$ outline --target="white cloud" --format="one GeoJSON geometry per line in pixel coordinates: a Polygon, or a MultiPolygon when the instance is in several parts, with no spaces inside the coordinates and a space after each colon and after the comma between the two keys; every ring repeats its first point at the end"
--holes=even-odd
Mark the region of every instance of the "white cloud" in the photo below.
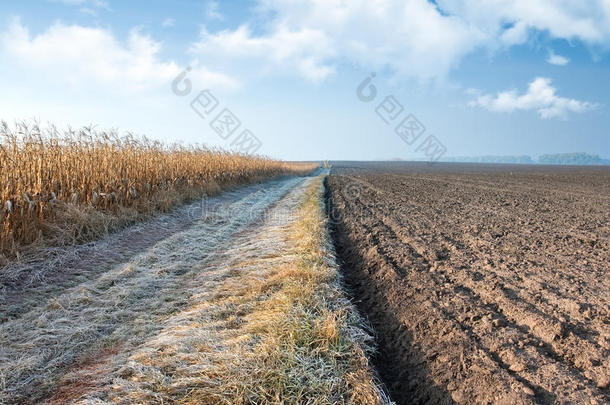
{"type": "Polygon", "coordinates": [[[243,25],[234,30],[227,30],[214,33],[203,31],[200,39],[192,48],[193,53],[201,57],[229,68],[241,63],[263,72],[296,72],[310,80],[317,81],[322,80],[335,72],[337,63],[344,60],[375,68],[389,67],[397,73],[426,78],[432,78],[445,75],[461,57],[474,49],[484,38],[476,29],[457,18],[442,16],[433,4],[423,0],[399,1],[382,1],[354,0],[348,3],[341,1],[267,0],[261,2],[260,11],[274,16],[267,22],[264,35],[255,35],[249,25],[243,25]]]}
{"type": "Polygon", "coordinates": [[[169,18],[168,16],[162,23],[162,27],[166,28],[173,27],[175,24],[175,19],[173,18],[169,18]]]}
{"type": "MultiPolygon", "coordinates": [[[[607,43],[610,38],[610,2],[606,0],[567,1],[563,0],[490,0],[482,2],[478,0],[438,0],[440,7],[449,13],[457,15],[493,35],[502,34],[513,29],[527,29],[547,32],[552,38],[577,39],[590,43],[600,44],[607,43]]],[[[528,36],[521,36],[521,42],[527,41],[528,36]]]]}
{"type": "Polygon", "coordinates": [[[215,34],[209,34],[205,31],[202,32],[201,41],[192,46],[191,52],[207,61],[212,61],[220,69],[231,69],[231,66],[243,66],[242,74],[257,73],[248,69],[270,72],[278,69],[295,70],[305,77],[314,81],[322,80],[335,70],[324,63],[324,58],[334,53],[328,40],[321,32],[313,30],[290,31],[281,27],[271,36],[254,37],[247,26],[242,26],[234,31],[225,31],[215,34]],[[240,60],[245,62],[241,64],[235,64],[240,60]]]}
{"type": "Polygon", "coordinates": [[[206,18],[210,20],[217,20],[221,21],[225,19],[223,15],[220,11],[219,3],[216,1],[211,0],[207,3],[205,13],[206,18]]]}
{"type": "Polygon", "coordinates": [[[528,25],[522,21],[518,21],[512,26],[506,29],[501,33],[500,38],[500,43],[503,45],[510,46],[520,44],[526,42],[530,32],[528,25]]]}
{"type": "MultiPolygon", "coordinates": [[[[43,77],[48,77],[54,81],[62,81],[74,87],[89,88],[96,84],[111,85],[118,90],[136,91],[168,85],[182,70],[175,62],[160,60],[159,54],[162,44],[133,28],[125,42],[117,40],[110,30],[57,23],[39,35],[31,36],[28,29],[15,19],[6,31],[0,35],[0,57],[4,60],[11,60],[13,66],[36,71],[43,77]]],[[[234,80],[220,73],[213,72],[206,68],[195,66],[191,77],[198,83],[227,87],[235,87],[239,84],[234,80]]]]}
{"type": "MultiPolygon", "coordinates": [[[[246,24],[234,29],[211,33],[204,30],[199,41],[193,45],[192,51],[207,63],[229,69],[238,64],[248,65],[250,70],[238,74],[259,73],[295,73],[314,81],[323,80],[334,72],[338,64],[345,61],[372,69],[388,68],[398,76],[425,79],[442,78],[458,65],[463,57],[477,49],[493,49],[521,44],[529,40],[536,32],[546,32],[553,38],[580,40],[592,45],[610,45],[610,0],[591,0],[580,2],[545,0],[437,0],[438,6],[427,0],[304,0],[259,0],[257,9],[262,20],[256,20],[256,32],[251,28],[255,24],[246,24]]],[[[209,2],[210,8],[214,9],[216,2],[209,2]]]]}
{"type": "Polygon", "coordinates": [[[563,66],[567,65],[570,61],[570,59],[566,57],[556,54],[552,51],[550,51],[547,60],[547,62],[554,65],[563,66]]]}
{"type": "Polygon", "coordinates": [[[564,118],[569,112],[576,113],[581,113],[595,108],[596,104],[579,100],[561,97],[556,94],[556,88],[551,85],[551,79],[539,77],[529,83],[527,91],[521,95],[515,90],[500,92],[495,96],[489,95],[484,95],[480,96],[474,101],[469,104],[474,107],[478,106],[496,112],[512,112],[518,110],[526,111],[530,110],[535,111],[543,118],[564,118]]]}

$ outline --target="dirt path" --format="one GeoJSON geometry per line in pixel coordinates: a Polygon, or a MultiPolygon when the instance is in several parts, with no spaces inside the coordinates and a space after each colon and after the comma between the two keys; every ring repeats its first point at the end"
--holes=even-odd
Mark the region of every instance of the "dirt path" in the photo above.
{"type": "Polygon", "coordinates": [[[265,249],[279,249],[280,245],[274,244],[272,228],[284,225],[290,221],[293,207],[311,178],[291,178],[241,189],[208,200],[203,210],[200,203],[190,204],[173,213],[133,227],[96,244],[51,252],[46,259],[9,269],[2,280],[4,288],[0,303],[3,322],[0,326],[0,403],[30,403],[79,397],[75,394],[101,389],[119,376],[119,372],[138,353],[148,350],[163,350],[159,342],[186,322],[191,320],[183,311],[190,308],[220,280],[229,276],[227,262],[234,259],[235,249],[241,249],[239,259],[243,261],[249,246],[252,254],[264,255],[265,249]],[[77,380],[66,377],[75,374],[75,370],[80,370],[77,380]],[[263,225],[269,232],[260,232],[263,225]]]}

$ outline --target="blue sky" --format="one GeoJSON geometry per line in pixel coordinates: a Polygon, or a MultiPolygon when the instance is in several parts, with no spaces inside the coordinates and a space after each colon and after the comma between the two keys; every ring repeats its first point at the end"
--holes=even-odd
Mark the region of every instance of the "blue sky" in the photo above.
{"type": "Polygon", "coordinates": [[[415,142],[409,145],[394,132],[395,126],[410,113],[426,128],[421,140],[432,134],[446,149],[446,156],[538,154],[583,151],[610,158],[610,1],[493,0],[483,3],[472,0],[374,0],[289,0],[209,1],[28,0],[0,3],[0,89],[0,118],[7,121],[35,118],[63,127],[95,124],[100,128],[115,128],[169,141],[196,142],[229,149],[241,131],[247,129],[262,142],[258,153],[285,159],[360,159],[423,158],[415,142]],[[209,126],[213,116],[201,118],[189,105],[206,88],[218,102],[217,111],[228,107],[242,124],[225,140],[209,126]],[[375,110],[389,95],[402,106],[400,116],[386,124],[375,110]],[[356,88],[372,72],[377,73],[372,83],[378,91],[377,99],[365,103],[356,96],[356,88]],[[178,97],[172,90],[172,81],[189,65],[190,94],[178,97]]]}

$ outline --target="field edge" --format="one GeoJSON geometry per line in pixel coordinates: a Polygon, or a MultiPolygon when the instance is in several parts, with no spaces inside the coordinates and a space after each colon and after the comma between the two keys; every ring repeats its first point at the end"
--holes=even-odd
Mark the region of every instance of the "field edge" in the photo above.
{"type": "MultiPolygon", "coordinates": [[[[303,195],[287,234],[288,245],[294,248],[290,262],[272,272],[265,280],[259,280],[248,288],[256,290],[273,291],[249,317],[248,322],[257,335],[258,342],[245,357],[245,363],[237,365],[239,375],[227,379],[237,386],[230,390],[231,396],[214,399],[234,403],[307,403],[321,403],[392,404],[369,360],[375,349],[371,329],[348,299],[336,259],[325,209],[325,173],[314,178],[303,195]]],[[[199,397],[197,403],[204,399],[199,397]]]]}

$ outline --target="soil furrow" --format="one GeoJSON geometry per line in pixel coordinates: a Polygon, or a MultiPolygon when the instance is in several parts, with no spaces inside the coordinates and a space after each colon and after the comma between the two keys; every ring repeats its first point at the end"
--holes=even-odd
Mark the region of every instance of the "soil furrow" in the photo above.
{"type": "MultiPolygon", "coordinates": [[[[549,359],[540,356],[550,355],[547,351],[537,350],[529,354],[521,350],[517,353],[502,348],[510,345],[511,341],[507,339],[503,342],[493,335],[492,322],[506,322],[509,318],[513,330],[509,339],[522,343],[528,339],[533,340],[536,348],[546,343],[536,332],[542,330],[544,335],[549,332],[549,322],[543,314],[533,308],[534,314],[522,315],[523,309],[505,314],[503,308],[514,309],[515,303],[508,305],[492,301],[485,301],[469,287],[473,286],[469,278],[455,277],[434,274],[434,269],[430,270],[435,257],[419,244],[401,234],[400,229],[383,215],[375,217],[377,224],[377,229],[365,227],[380,255],[397,273],[404,278],[410,267],[414,271],[413,263],[398,263],[393,253],[406,250],[413,257],[420,260],[418,280],[423,288],[452,297],[450,309],[437,307],[433,301],[434,307],[439,309],[447,319],[454,321],[459,328],[480,344],[479,348],[484,351],[502,367],[507,369],[521,381],[532,389],[546,402],[553,403],[553,393],[562,389],[562,385],[571,382],[549,381],[532,378],[532,374],[524,372],[527,367],[534,365],[540,368],[564,368],[557,361],[557,353],[549,359]],[[382,239],[376,236],[380,226],[389,234],[382,239]],[[474,331],[483,323],[484,334],[480,336],[474,331]],[[502,354],[492,349],[492,347],[504,350],[502,354]],[[534,336],[529,335],[528,330],[534,330],[534,336]],[[457,314],[452,310],[456,308],[460,310],[457,314]],[[486,306],[488,313],[481,312],[486,306]],[[466,294],[464,300],[460,295],[466,294]],[[460,314],[469,314],[461,317],[460,314]],[[431,274],[425,273],[431,270],[431,274]],[[526,323],[521,322],[525,319],[526,323]]],[[[577,378],[578,383],[595,386],[595,382],[580,374],[577,378]]],[[[367,217],[376,213],[362,211],[367,217]]],[[[561,374],[571,373],[566,368],[561,374]]],[[[360,196],[355,199],[355,203],[359,202],[360,196]]],[[[485,286],[482,281],[478,286],[485,286]]]]}
{"type": "Polygon", "coordinates": [[[610,255],[605,247],[608,228],[609,171],[598,169],[570,171],[535,168],[507,173],[505,169],[470,168],[456,175],[442,165],[428,168],[416,164],[391,167],[346,165],[334,169],[328,184],[328,204],[336,220],[335,238],[356,302],[377,328],[382,352],[376,361],[399,403],[427,403],[431,398],[462,403],[498,403],[502,397],[512,402],[554,403],[558,402],[591,403],[609,402],[610,317],[608,267],[610,255]]]}

